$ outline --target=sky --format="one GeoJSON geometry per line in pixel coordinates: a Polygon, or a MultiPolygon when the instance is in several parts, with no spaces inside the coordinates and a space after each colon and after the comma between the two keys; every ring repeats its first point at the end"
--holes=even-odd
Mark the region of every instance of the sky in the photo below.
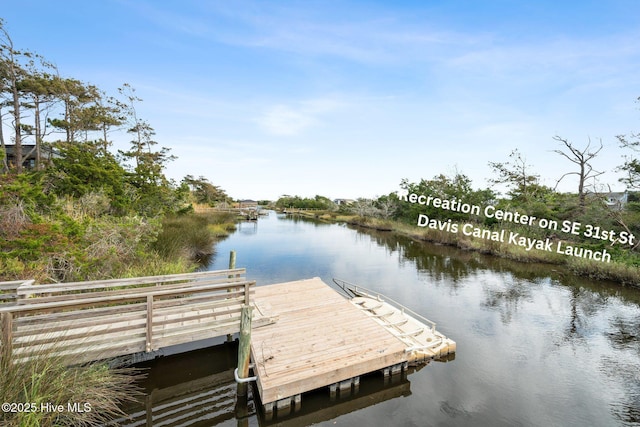
{"type": "MultiPolygon", "coordinates": [[[[3,3],[0,13],[16,47],[36,52],[55,64],[62,76],[83,80],[114,96],[123,82],[131,85],[142,100],[137,113],[155,129],[158,145],[168,147],[177,158],[167,166],[166,175],[178,182],[186,175],[203,176],[236,199],[274,200],[284,194],[336,198],[376,197],[398,190],[403,177],[412,182],[461,172],[471,178],[475,188],[487,188],[495,175],[487,163],[507,161],[515,148],[541,177],[542,184],[554,187],[563,173],[576,171],[576,166],[552,151],[561,148],[553,136],[563,137],[579,147],[604,145],[592,163],[595,169],[604,172],[597,184],[624,191],[615,168],[624,162],[615,135],[640,132],[640,26],[640,2],[633,0],[581,1],[447,0],[399,1],[181,1],[121,0],[70,1],[27,0],[3,3]]],[[[577,191],[577,179],[568,175],[557,188],[562,191],[577,191]]],[[[128,140],[125,133],[114,136],[114,148],[125,148],[128,140]]]]}

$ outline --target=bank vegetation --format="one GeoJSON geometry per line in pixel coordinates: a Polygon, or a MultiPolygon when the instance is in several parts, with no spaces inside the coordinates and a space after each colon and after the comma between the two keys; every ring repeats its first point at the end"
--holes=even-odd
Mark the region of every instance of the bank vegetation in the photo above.
{"type": "MultiPolygon", "coordinates": [[[[174,158],[169,149],[158,144],[153,127],[140,116],[140,100],[132,86],[124,83],[117,94],[108,95],[96,86],[66,76],[39,55],[16,47],[0,18],[0,282],[33,279],[38,283],[65,282],[182,273],[195,269],[211,255],[216,240],[234,230],[236,219],[232,214],[213,211],[195,215],[192,205],[232,204],[224,191],[203,177],[186,176],[179,183],[167,178],[164,169],[174,158]],[[126,149],[114,150],[112,140],[117,135],[127,138],[130,144],[126,149]]],[[[136,396],[135,377],[129,369],[111,367],[112,361],[80,366],[71,359],[55,356],[55,348],[38,350],[25,361],[16,362],[0,345],[0,400],[8,405],[0,414],[0,425],[13,426],[68,425],[104,425],[112,417],[121,415],[119,407],[122,401],[136,396]]]]}
{"type": "Polygon", "coordinates": [[[328,221],[342,222],[371,229],[395,232],[419,240],[448,245],[523,262],[562,264],[575,274],[601,280],[611,280],[625,285],[640,286],[640,258],[638,237],[640,237],[640,193],[631,191],[620,193],[589,191],[582,197],[576,193],[561,193],[540,184],[536,175],[519,175],[503,164],[497,179],[503,180],[505,167],[513,173],[512,181],[506,180],[509,189],[507,194],[501,197],[491,189],[474,190],[470,179],[460,172],[452,176],[438,175],[431,179],[423,179],[418,182],[401,181],[401,191],[371,199],[359,199],[347,205],[336,205],[324,210],[298,210],[296,214],[328,221]],[[528,239],[532,247],[516,244],[519,240],[509,240],[508,235],[528,239]],[[469,210],[478,213],[477,209],[450,209],[464,205],[480,207],[480,215],[469,214],[469,210]],[[559,248],[573,247],[576,254],[558,253],[559,248]],[[589,259],[586,254],[604,254],[604,259],[589,259]],[[430,195],[432,200],[438,198],[438,203],[427,203],[430,195]],[[442,201],[456,201],[459,203],[446,203],[442,201]],[[543,246],[554,249],[545,250],[543,246]]]}

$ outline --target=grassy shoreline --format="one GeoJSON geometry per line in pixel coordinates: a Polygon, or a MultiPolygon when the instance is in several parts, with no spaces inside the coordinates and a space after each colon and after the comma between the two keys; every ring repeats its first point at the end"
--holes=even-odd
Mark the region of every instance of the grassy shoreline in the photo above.
{"type": "Polygon", "coordinates": [[[214,253],[216,241],[227,236],[236,229],[236,218],[234,214],[222,212],[213,212],[211,213],[193,213],[166,217],[162,223],[162,228],[153,246],[165,259],[186,259],[196,264],[214,253]]]}
{"type": "MultiPolygon", "coordinates": [[[[37,348],[27,358],[16,360],[13,354],[0,345],[0,396],[3,402],[15,403],[15,409],[0,412],[0,425],[12,426],[69,425],[102,425],[118,417],[125,415],[121,408],[122,403],[133,399],[141,393],[135,382],[142,373],[133,368],[109,366],[110,361],[99,361],[94,363],[78,365],[72,356],[58,356],[56,346],[37,348]],[[83,411],[68,410],[69,405],[81,404],[83,411]],[[60,410],[41,410],[41,405],[50,405],[60,410]]],[[[215,243],[236,229],[236,217],[232,214],[222,213],[190,214],[163,217],[156,240],[149,246],[144,246],[145,253],[131,254],[125,267],[113,271],[128,276],[168,274],[195,270],[201,260],[215,251],[215,243]]],[[[116,239],[115,243],[124,243],[116,239]]]]}
{"type": "Polygon", "coordinates": [[[326,211],[317,211],[307,212],[301,211],[295,215],[331,222],[342,222],[350,225],[382,231],[388,231],[417,240],[453,246],[463,250],[476,251],[481,253],[526,263],[539,263],[566,266],[571,273],[597,280],[607,280],[626,286],[640,288],[640,268],[613,260],[609,263],[578,258],[547,251],[533,250],[528,251],[524,248],[510,244],[475,238],[455,233],[419,227],[395,221],[371,218],[326,211]]]}

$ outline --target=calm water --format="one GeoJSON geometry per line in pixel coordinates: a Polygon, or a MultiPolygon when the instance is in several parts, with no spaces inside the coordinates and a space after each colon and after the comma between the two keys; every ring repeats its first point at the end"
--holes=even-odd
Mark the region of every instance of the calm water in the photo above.
{"type": "MultiPolygon", "coordinates": [[[[380,375],[364,379],[358,395],[331,403],[326,391],[303,397],[302,412],[276,420],[284,425],[451,426],[640,426],[640,291],[573,277],[566,272],[542,266],[514,263],[442,246],[423,244],[385,233],[358,230],[342,225],[317,223],[286,218],[273,214],[254,223],[243,223],[235,234],[217,245],[217,253],[210,261],[208,269],[227,269],[229,250],[237,251],[237,267],[247,267],[247,277],[262,285],[319,276],[328,284],[336,277],[377,290],[436,322],[439,330],[457,342],[455,360],[445,363],[434,362],[386,386],[380,375]]],[[[235,362],[223,346],[213,356],[211,350],[157,362],[151,372],[150,389],[157,388],[161,378],[175,382],[206,378],[228,377],[230,368],[235,362]],[[208,372],[198,373],[206,363],[208,372]]],[[[221,404],[205,425],[268,425],[254,410],[247,420],[236,421],[232,406],[221,404]]],[[[220,386],[217,394],[229,394],[227,386],[220,386]]]]}

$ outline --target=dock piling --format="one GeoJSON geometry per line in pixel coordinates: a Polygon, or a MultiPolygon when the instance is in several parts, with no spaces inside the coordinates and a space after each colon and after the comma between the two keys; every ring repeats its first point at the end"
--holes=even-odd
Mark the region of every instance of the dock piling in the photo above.
{"type": "Polygon", "coordinates": [[[230,252],[229,267],[230,270],[235,269],[236,261],[236,252],[235,250],[231,250],[230,252]]]}
{"type": "MultiPolygon", "coordinates": [[[[229,266],[229,270],[231,270],[235,269],[236,263],[236,253],[235,249],[230,251],[229,266]]],[[[226,337],[227,342],[232,342],[233,340],[233,335],[231,334],[227,334],[227,339],[226,337]]],[[[229,275],[229,279],[230,278],[234,277],[231,275],[229,275]]]]}
{"type": "MultiPolygon", "coordinates": [[[[249,374],[250,353],[251,333],[252,305],[243,305],[242,307],[240,328],[238,354],[238,360],[237,371],[240,378],[244,379],[248,378],[249,374]]],[[[247,396],[247,383],[238,383],[237,390],[238,396],[247,396]]]]}

